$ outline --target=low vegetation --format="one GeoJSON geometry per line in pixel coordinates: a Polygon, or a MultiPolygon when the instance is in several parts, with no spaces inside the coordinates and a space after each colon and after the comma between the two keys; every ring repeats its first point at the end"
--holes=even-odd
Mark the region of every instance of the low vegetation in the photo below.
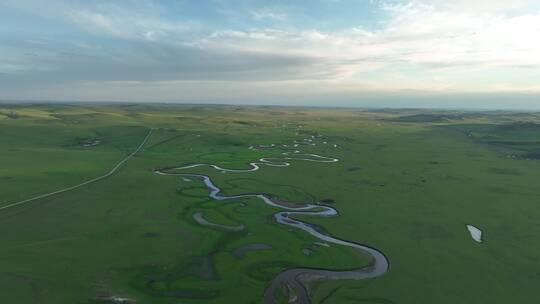
{"type": "Polygon", "coordinates": [[[198,180],[156,175],[153,169],[208,162],[227,168],[248,168],[247,164],[262,157],[280,157],[283,147],[248,149],[253,145],[288,144],[319,136],[314,146],[306,142],[292,149],[341,159],[338,163],[322,164],[294,161],[286,168],[266,166],[257,171],[245,173],[221,172],[206,167],[194,168],[192,172],[206,174],[228,194],[265,192],[287,201],[323,202],[340,211],[340,217],[308,219],[332,235],[380,249],[390,259],[391,271],[374,280],[318,281],[308,285],[313,303],[528,303],[538,297],[540,245],[535,241],[540,232],[540,209],[536,208],[540,192],[536,182],[540,177],[540,115],[507,113],[435,113],[418,111],[373,111],[263,107],[216,107],[210,106],[61,104],[57,105],[0,105],[0,207],[45,193],[68,187],[105,173],[137,148],[151,128],[155,130],[143,149],[119,169],[113,176],[73,191],[0,211],[0,285],[0,303],[260,303],[265,289],[277,274],[290,267],[350,269],[368,265],[370,258],[345,247],[324,244],[304,232],[277,224],[271,215],[278,210],[252,198],[218,202],[208,197],[208,189],[198,180]],[[212,223],[245,228],[228,231],[200,225],[192,216],[199,213],[212,223]],[[467,223],[483,229],[483,244],[473,242],[466,228],[467,223]],[[255,244],[265,250],[239,251],[255,244]]]}

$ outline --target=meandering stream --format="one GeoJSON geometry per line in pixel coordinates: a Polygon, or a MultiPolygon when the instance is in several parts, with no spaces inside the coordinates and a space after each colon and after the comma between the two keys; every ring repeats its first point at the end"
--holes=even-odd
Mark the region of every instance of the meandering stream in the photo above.
{"type": "Polygon", "coordinates": [[[310,303],[310,298],[307,288],[307,283],[315,280],[366,279],[381,276],[389,270],[389,261],[383,253],[375,248],[339,238],[322,232],[317,226],[294,218],[295,215],[303,215],[325,217],[338,216],[338,211],[333,207],[320,203],[296,203],[279,200],[270,195],[262,193],[252,193],[227,196],[222,194],[222,190],[214,184],[211,178],[207,175],[192,173],[183,173],[177,172],[205,166],[224,172],[252,172],[258,170],[263,166],[284,167],[290,166],[289,161],[295,160],[323,163],[330,163],[339,162],[337,158],[326,157],[315,154],[305,154],[295,151],[296,153],[284,152],[281,157],[260,158],[258,162],[251,162],[248,169],[234,169],[224,168],[217,165],[200,163],[177,167],[171,167],[153,170],[156,174],[170,176],[177,176],[197,179],[203,182],[210,191],[209,196],[216,200],[232,200],[255,197],[267,204],[282,210],[273,214],[277,223],[303,230],[318,239],[325,242],[350,247],[370,256],[372,260],[370,264],[356,269],[348,270],[339,270],[304,268],[293,268],[285,270],[274,278],[264,293],[264,304],[276,303],[275,296],[276,291],[286,287],[290,303],[310,303]]]}

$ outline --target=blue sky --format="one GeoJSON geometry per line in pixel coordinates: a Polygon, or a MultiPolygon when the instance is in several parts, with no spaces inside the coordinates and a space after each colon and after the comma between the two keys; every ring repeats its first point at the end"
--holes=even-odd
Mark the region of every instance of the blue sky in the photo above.
{"type": "Polygon", "coordinates": [[[522,0],[483,0],[467,1],[419,0],[413,1],[387,0],[306,0],[288,1],[240,0],[160,1],[138,0],[114,1],[54,1],[0,0],[0,100],[116,101],[267,104],[353,106],[540,108],[540,40],[536,38],[540,30],[540,1],[522,0]]]}

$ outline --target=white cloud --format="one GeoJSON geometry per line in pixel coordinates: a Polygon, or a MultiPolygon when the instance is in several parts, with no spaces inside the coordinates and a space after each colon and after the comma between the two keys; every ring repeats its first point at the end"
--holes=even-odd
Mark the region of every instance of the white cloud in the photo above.
{"type": "Polygon", "coordinates": [[[157,39],[164,38],[184,32],[190,28],[186,23],[166,21],[158,16],[153,16],[147,12],[137,11],[127,11],[112,7],[107,7],[106,12],[102,12],[98,10],[89,10],[73,9],[67,14],[71,21],[79,25],[89,31],[100,34],[104,34],[127,39],[144,39],[152,41],[157,39]]]}
{"type": "Polygon", "coordinates": [[[141,91],[141,98],[156,95],[177,96],[188,90],[192,99],[217,99],[227,95],[232,100],[238,97],[249,98],[286,96],[348,94],[352,96],[358,92],[414,90],[437,92],[463,92],[486,91],[515,92],[531,91],[540,92],[540,88],[534,80],[540,78],[540,40],[535,38],[540,31],[540,2],[527,0],[427,1],[402,2],[377,0],[385,18],[376,29],[360,27],[332,31],[313,28],[295,28],[288,23],[292,18],[278,10],[263,9],[240,12],[242,27],[231,30],[225,27],[203,36],[191,32],[189,22],[165,18],[159,8],[108,4],[75,6],[62,2],[54,12],[45,5],[20,0],[11,3],[37,11],[52,18],[59,18],[95,34],[130,40],[117,46],[86,44],[83,37],[76,43],[78,58],[45,53],[42,47],[38,47],[41,58],[30,60],[10,53],[11,61],[4,59],[0,65],[0,74],[20,74],[29,70],[54,70],[50,74],[26,73],[37,79],[74,79],[79,82],[92,81],[109,84],[110,90],[96,91],[91,94],[108,94],[117,88],[118,98],[144,83],[148,91],[141,91]],[[248,28],[247,21],[256,26],[263,24],[274,24],[273,28],[248,28]]]}
{"type": "Polygon", "coordinates": [[[477,12],[466,10],[446,10],[431,6],[410,4],[388,8],[393,14],[393,18],[379,36],[389,40],[396,39],[395,48],[410,49],[412,53],[402,59],[415,63],[422,63],[436,66],[469,65],[540,65],[540,57],[536,55],[540,50],[540,41],[533,38],[540,29],[540,12],[528,13],[510,16],[495,13],[477,12]]]}
{"type": "Polygon", "coordinates": [[[276,12],[265,10],[258,10],[256,11],[252,11],[251,14],[252,19],[257,20],[255,21],[270,20],[284,21],[287,19],[287,15],[283,13],[276,12]]]}
{"type": "MultiPolygon", "coordinates": [[[[535,38],[540,31],[540,11],[508,14],[507,1],[490,1],[481,1],[472,7],[456,1],[452,6],[441,0],[429,3],[416,1],[404,4],[382,4],[382,8],[390,17],[378,31],[361,28],[330,32],[314,30],[291,30],[255,29],[244,31],[218,31],[192,44],[202,48],[241,53],[246,52],[300,56],[318,60],[321,64],[311,66],[313,78],[324,77],[331,81],[349,81],[357,83],[366,72],[378,72],[384,87],[393,87],[390,83],[398,74],[410,79],[400,83],[403,88],[409,85],[414,89],[444,88],[467,89],[477,84],[467,78],[468,73],[483,70],[486,74],[480,77],[489,78],[491,69],[527,67],[540,72],[540,40],[535,38]],[[452,74],[454,80],[444,83],[446,73],[452,74]],[[493,5],[489,11],[480,9],[489,4],[493,5]],[[461,80],[454,76],[459,72],[463,73],[461,80]]],[[[511,84],[511,79],[497,79],[511,84]]],[[[531,1],[518,1],[525,6],[531,1]]],[[[515,70],[506,76],[513,77],[515,70]]],[[[499,77],[504,77],[504,73],[498,73],[499,77]]],[[[486,84],[483,88],[493,88],[486,84]]]]}
{"type": "MultiPolygon", "coordinates": [[[[508,13],[517,13],[537,10],[540,9],[540,3],[535,0],[473,0],[475,1],[467,0],[454,0],[450,1],[446,0],[436,0],[431,2],[432,4],[444,10],[464,12],[464,11],[471,12],[480,12],[484,13],[489,12],[494,12],[507,14],[508,13]]],[[[412,3],[425,3],[427,1],[417,0],[412,3]]]]}
{"type": "Polygon", "coordinates": [[[105,35],[126,39],[142,39],[150,41],[178,36],[189,30],[191,26],[190,22],[182,20],[171,20],[163,17],[165,8],[160,7],[156,2],[143,0],[134,0],[121,3],[102,1],[91,1],[79,3],[74,1],[58,0],[39,1],[25,0],[0,0],[0,5],[43,18],[58,21],[66,21],[94,34],[105,35]]]}

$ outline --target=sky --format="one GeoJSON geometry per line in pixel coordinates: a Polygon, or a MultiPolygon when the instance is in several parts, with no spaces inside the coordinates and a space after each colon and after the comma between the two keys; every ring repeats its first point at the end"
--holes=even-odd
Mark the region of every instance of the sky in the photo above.
{"type": "Polygon", "coordinates": [[[540,0],[414,0],[174,0],[167,1],[135,0],[115,1],[47,0],[0,0],[0,100],[96,101],[211,103],[383,107],[503,108],[508,109],[540,109],[540,0]]]}

